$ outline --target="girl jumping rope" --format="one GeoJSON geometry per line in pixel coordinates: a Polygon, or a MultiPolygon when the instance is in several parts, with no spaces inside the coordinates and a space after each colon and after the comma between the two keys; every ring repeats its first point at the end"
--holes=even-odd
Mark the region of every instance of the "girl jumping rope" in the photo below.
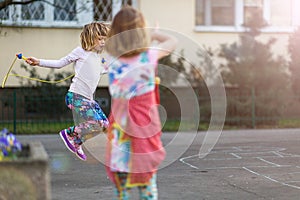
{"type": "Polygon", "coordinates": [[[155,90],[155,77],[158,60],[167,55],[176,48],[177,39],[171,36],[155,30],[150,34],[146,28],[146,24],[142,13],[131,7],[124,7],[114,17],[108,39],[106,43],[106,51],[111,57],[108,64],[109,84],[109,89],[112,99],[112,103],[111,112],[109,118],[110,124],[108,130],[108,140],[106,158],[106,165],[107,173],[110,179],[115,185],[115,197],[119,200],[128,200],[130,197],[130,192],[133,187],[137,187],[139,191],[140,200],[157,200],[156,170],[165,157],[165,152],[161,140],[161,126],[157,104],[157,100],[155,90]],[[154,48],[150,48],[151,40],[159,43],[154,48]]]}
{"type": "Polygon", "coordinates": [[[74,119],[79,120],[79,123],[66,129],[60,131],[59,133],[67,148],[72,152],[76,154],[78,158],[85,161],[87,157],[83,151],[81,146],[86,136],[95,131],[100,131],[108,126],[108,121],[105,115],[96,101],[94,101],[93,96],[99,82],[101,74],[104,70],[104,66],[101,62],[100,54],[102,53],[107,35],[109,30],[106,24],[95,22],[85,25],[80,35],[81,47],[76,48],[66,56],[58,60],[52,60],[38,59],[30,56],[26,61],[29,64],[34,66],[37,65],[42,67],[55,68],[61,68],[71,63],[74,63],[75,76],[73,77],[72,82],[65,97],[65,101],[68,108],[72,110],[74,119]]]}

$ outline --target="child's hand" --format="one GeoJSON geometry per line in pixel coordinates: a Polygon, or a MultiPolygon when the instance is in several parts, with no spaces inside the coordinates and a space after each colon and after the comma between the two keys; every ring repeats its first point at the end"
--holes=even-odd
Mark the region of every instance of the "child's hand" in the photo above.
{"type": "Polygon", "coordinates": [[[40,61],[36,58],[32,57],[28,57],[26,61],[27,63],[33,66],[39,65],[40,61]]]}

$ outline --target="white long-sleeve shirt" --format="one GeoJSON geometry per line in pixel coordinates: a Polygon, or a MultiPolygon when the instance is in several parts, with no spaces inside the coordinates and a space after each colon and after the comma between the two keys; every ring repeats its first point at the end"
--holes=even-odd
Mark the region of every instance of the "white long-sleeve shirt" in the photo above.
{"type": "Polygon", "coordinates": [[[97,53],[89,51],[85,51],[82,47],[77,47],[70,53],[66,56],[58,60],[52,60],[40,59],[40,64],[38,65],[42,67],[55,68],[61,68],[70,64],[74,62],[75,75],[72,80],[72,82],[70,86],[69,91],[79,94],[89,99],[93,100],[93,95],[97,87],[101,74],[104,70],[104,66],[101,62],[101,57],[97,53]]]}

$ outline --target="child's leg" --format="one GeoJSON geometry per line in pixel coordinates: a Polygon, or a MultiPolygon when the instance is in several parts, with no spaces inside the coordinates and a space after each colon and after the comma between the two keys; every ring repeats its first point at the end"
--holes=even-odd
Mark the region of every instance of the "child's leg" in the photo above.
{"type": "MultiPolygon", "coordinates": [[[[82,101],[80,97],[81,96],[71,92],[68,92],[65,97],[65,102],[68,108],[73,111],[73,116],[79,116],[82,114],[78,111],[80,111],[82,103],[81,103],[82,101]],[[78,113],[79,114],[74,114],[74,113],[78,113]]],[[[76,131],[75,132],[76,126],[72,126],[64,130],[67,134],[69,139],[72,139],[73,142],[75,142],[75,140],[77,144],[82,142],[80,139],[80,135],[78,135],[76,131]]]]}
{"type": "Polygon", "coordinates": [[[77,98],[77,99],[73,107],[74,108],[73,112],[73,116],[76,122],[76,125],[74,129],[74,137],[78,139],[78,142],[84,142],[85,136],[92,133],[99,132],[104,128],[108,127],[108,120],[107,118],[101,109],[97,102],[93,101],[83,98],[80,96],[82,98],[77,98]]]}
{"type": "Polygon", "coordinates": [[[73,144],[76,150],[75,152],[78,157],[82,160],[86,160],[86,156],[82,150],[81,146],[84,141],[86,136],[94,132],[100,132],[102,127],[106,128],[108,125],[108,120],[105,115],[96,101],[92,101],[82,96],[72,92],[68,92],[66,96],[66,104],[68,108],[72,110],[73,116],[76,126],[72,126],[65,130],[68,136],[68,142],[73,144]]]}
{"type": "Polygon", "coordinates": [[[153,174],[153,176],[151,180],[150,181],[149,185],[141,186],[138,187],[139,191],[140,200],[157,200],[158,198],[157,186],[156,181],[156,174],[153,174]]]}
{"type": "MultiPolygon", "coordinates": [[[[76,126],[72,126],[68,128],[61,131],[60,130],[60,135],[64,142],[67,148],[72,152],[76,154],[78,158],[82,160],[86,160],[86,156],[81,147],[81,145],[83,142],[82,137],[79,133],[81,130],[81,128],[76,126]]],[[[84,103],[83,104],[84,98],[80,95],[70,92],[69,91],[66,95],[65,100],[67,107],[72,110],[74,121],[78,121],[75,117],[81,118],[80,117],[84,116],[84,113],[81,113],[85,110],[81,107],[83,107],[84,103]]]]}
{"type": "Polygon", "coordinates": [[[114,189],[115,197],[115,199],[113,200],[129,200],[130,198],[130,194],[131,188],[126,187],[126,184],[128,175],[127,173],[117,172],[119,173],[115,173],[115,178],[117,183],[114,189]]]}

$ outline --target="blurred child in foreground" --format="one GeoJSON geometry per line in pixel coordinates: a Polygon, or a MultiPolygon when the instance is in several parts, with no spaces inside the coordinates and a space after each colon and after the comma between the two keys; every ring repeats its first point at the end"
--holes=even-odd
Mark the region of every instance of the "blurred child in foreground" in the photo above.
{"type": "Polygon", "coordinates": [[[133,8],[128,6],[120,10],[116,15],[113,20],[106,46],[106,51],[111,57],[108,65],[109,83],[109,89],[112,99],[111,113],[109,117],[108,140],[106,160],[107,173],[110,179],[115,185],[115,194],[116,199],[125,200],[130,199],[130,192],[133,187],[138,187],[140,199],[147,200],[156,200],[158,197],[156,179],[157,168],[165,158],[165,151],[161,141],[161,127],[157,103],[155,88],[155,78],[159,59],[171,53],[175,48],[177,43],[177,39],[171,36],[155,30],[151,32],[146,28],[145,20],[142,13],[133,8]],[[154,49],[150,47],[151,40],[158,43],[154,49]]]}

